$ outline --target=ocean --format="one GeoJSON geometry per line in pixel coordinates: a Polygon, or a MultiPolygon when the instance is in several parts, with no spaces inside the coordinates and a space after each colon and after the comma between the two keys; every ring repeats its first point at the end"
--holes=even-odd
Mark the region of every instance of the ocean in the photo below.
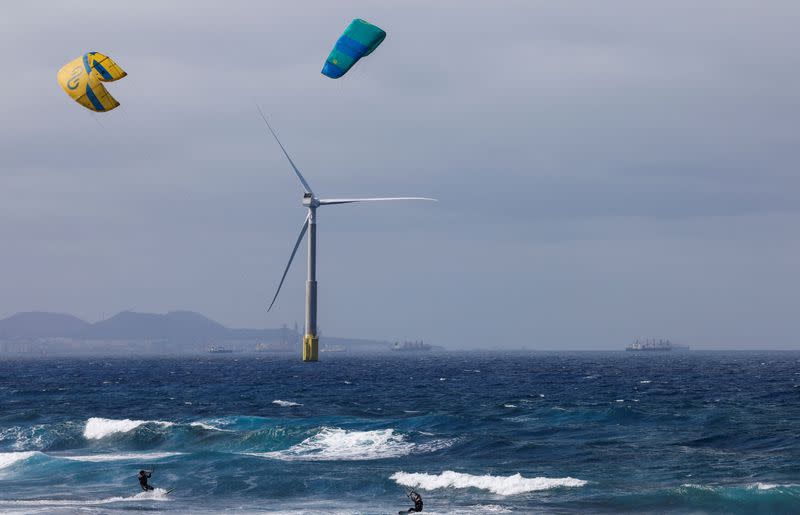
{"type": "Polygon", "coordinates": [[[424,497],[424,513],[800,513],[800,352],[697,352],[678,353],[627,353],[623,352],[525,353],[437,352],[364,356],[324,355],[319,363],[303,364],[295,356],[232,355],[135,359],[127,358],[0,360],[0,513],[127,513],[134,511],[177,513],[290,513],[393,514],[411,506],[404,488],[414,488],[424,497]],[[153,492],[141,492],[135,475],[141,469],[152,469],[153,492]]]}

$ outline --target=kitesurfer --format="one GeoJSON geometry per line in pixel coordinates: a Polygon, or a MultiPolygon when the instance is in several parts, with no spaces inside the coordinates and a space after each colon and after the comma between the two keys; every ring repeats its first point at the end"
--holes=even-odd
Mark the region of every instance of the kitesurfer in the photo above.
{"type": "Polygon", "coordinates": [[[412,490],[406,494],[411,500],[414,504],[414,507],[408,509],[406,513],[410,513],[421,512],[423,511],[423,502],[421,497],[416,491],[412,490]]]}
{"type": "Polygon", "coordinates": [[[144,491],[149,491],[154,490],[154,487],[148,484],[148,478],[152,477],[152,473],[144,470],[140,470],[138,477],[139,482],[141,487],[144,491]]]}

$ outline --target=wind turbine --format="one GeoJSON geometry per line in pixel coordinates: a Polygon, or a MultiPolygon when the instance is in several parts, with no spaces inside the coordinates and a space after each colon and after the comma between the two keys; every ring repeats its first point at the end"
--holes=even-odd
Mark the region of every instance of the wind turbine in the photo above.
{"type": "Polygon", "coordinates": [[[316,253],[316,209],[321,206],[362,202],[408,200],[417,200],[436,201],[436,199],[419,197],[346,198],[324,199],[317,197],[279,140],[275,132],[258,106],[260,114],[270,132],[274,137],[302,185],[304,191],[302,205],[309,209],[275,294],[268,309],[269,312],[276,301],[290,267],[303,238],[308,230],[308,261],[306,291],[305,329],[302,350],[302,358],[304,362],[318,361],[317,308],[316,253]]]}

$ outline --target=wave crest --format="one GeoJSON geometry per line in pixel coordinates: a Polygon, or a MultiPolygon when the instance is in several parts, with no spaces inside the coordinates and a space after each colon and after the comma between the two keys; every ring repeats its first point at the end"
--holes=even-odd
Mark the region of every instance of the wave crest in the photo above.
{"type": "Polygon", "coordinates": [[[0,453],[0,469],[8,467],[37,455],[41,455],[41,453],[37,451],[27,451],[25,452],[8,452],[0,453]]]}
{"type": "Polygon", "coordinates": [[[302,404],[290,401],[286,401],[277,399],[279,400],[273,400],[272,403],[282,407],[293,407],[302,406],[302,404]]]}
{"type": "Polygon", "coordinates": [[[102,499],[86,500],[58,499],[32,499],[10,500],[0,500],[0,506],[89,506],[93,505],[132,501],[170,501],[166,490],[161,488],[156,488],[154,491],[142,492],[135,495],[126,497],[120,496],[106,498],[102,499]]]}
{"type": "Polygon", "coordinates": [[[365,431],[350,431],[338,428],[332,428],[324,427],[316,434],[285,450],[262,453],[249,453],[254,455],[289,461],[358,460],[369,460],[399,457],[410,454],[415,449],[415,444],[408,442],[403,435],[395,433],[393,429],[365,431]]]}
{"type": "Polygon", "coordinates": [[[446,471],[438,475],[423,473],[408,473],[400,471],[394,474],[389,478],[404,486],[429,490],[449,488],[475,488],[489,491],[496,494],[506,496],[563,487],[578,487],[586,485],[586,481],[569,477],[563,478],[549,478],[545,477],[525,478],[518,473],[511,476],[498,476],[486,475],[478,476],[450,471],[446,471]]]}
{"type": "Polygon", "coordinates": [[[108,454],[72,455],[50,455],[54,457],[73,461],[90,462],[100,462],[123,461],[131,460],[140,461],[145,461],[172,457],[185,454],[181,452],[151,452],[147,453],[130,453],[108,454]]]}
{"type": "Polygon", "coordinates": [[[83,435],[87,439],[101,439],[116,433],[123,433],[131,431],[145,424],[155,424],[164,427],[169,427],[175,424],[171,422],[123,419],[109,419],[97,417],[93,417],[87,420],[83,435]]]}

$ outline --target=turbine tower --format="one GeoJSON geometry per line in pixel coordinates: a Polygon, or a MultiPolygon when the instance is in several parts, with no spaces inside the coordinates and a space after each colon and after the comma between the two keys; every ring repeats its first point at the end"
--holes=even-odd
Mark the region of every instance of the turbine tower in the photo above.
{"type": "Polygon", "coordinates": [[[318,207],[323,206],[361,202],[407,200],[419,200],[436,201],[436,199],[421,197],[348,198],[324,199],[317,197],[282,145],[273,129],[259,107],[259,113],[284,154],[302,185],[304,190],[302,205],[306,207],[308,211],[275,294],[268,309],[269,312],[276,301],[289,269],[304,236],[308,231],[308,261],[306,291],[305,328],[302,349],[302,358],[304,362],[318,361],[317,308],[316,253],[316,212],[318,207]]]}

